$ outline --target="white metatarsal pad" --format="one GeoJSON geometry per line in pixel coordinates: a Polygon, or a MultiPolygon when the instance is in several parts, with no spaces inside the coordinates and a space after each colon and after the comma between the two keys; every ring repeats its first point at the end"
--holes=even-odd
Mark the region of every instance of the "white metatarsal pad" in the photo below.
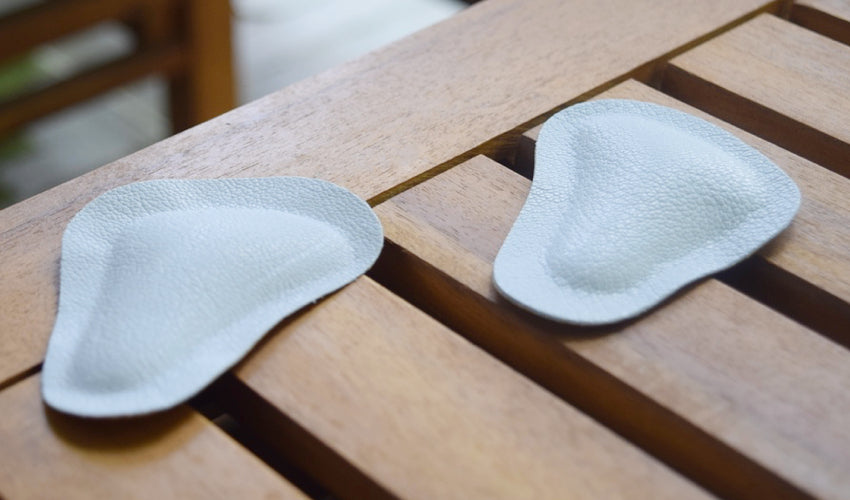
{"type": "Polygon", "coordinates": [[[382,227],[369,206],[347,190],[322,180],[292,177],[198,180],[160,180],[135,183],[106,192],[82,209],[67,226],[62,243],[58,313],[44,363],[42,388],[45,401],[56,409],[83,416],[126,416],[166,409],[190,398],[239,360],[276,324],[289,314],[354,280],[375,262],[383,243],[382,227]]]}
{"type": "Polygon", "coordinates": [[[740,262],[788,226],[799,206],[800,194],[795,183],[770,160],[729,133],[699,118],[660,105],[626,100],[601,100],[575,105],[551,117],[543,126],[537,143],[534,176],[529,196],[494,263],[494,284],[501,294],[516,304],[551,320],[587,325],[617,322],[643,313],[687,283],[740,262]]]}

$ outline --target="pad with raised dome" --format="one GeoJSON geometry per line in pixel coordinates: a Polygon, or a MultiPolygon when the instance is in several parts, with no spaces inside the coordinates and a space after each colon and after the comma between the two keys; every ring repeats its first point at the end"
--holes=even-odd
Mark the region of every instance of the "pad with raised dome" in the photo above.
{"type": "Polygon", "coordinates": [[[58,313],[44,363],[42,385],[45,402],[58,410],[84,416],[121,416],[147,413],[171,407],[191,397],[242,358],[268,330],[289,314],[354,280],[373,264],[384,242],[380,223],[369,206],[347,190],[322,180],[292,177],[252,179],[162,180],[135,183],[106,192],[81,210],[69,224],[63,236],[58,313]]]}
{"type": "Polygon", "coordinates": [[[770,160],[726,131],[691,115],[655,104],[626,100],[599,100],[573,106],[551,117],[543,126],[536,147],[534,179],[528,198],[495,260],[493,280],[500,293],[519,306],[552,320],[587,325],[611,323],[633,317],[651,308],[689,282],[731,266],[744,259],[788,226],[799,206],[801,196],[794,182],[770,160]]]}

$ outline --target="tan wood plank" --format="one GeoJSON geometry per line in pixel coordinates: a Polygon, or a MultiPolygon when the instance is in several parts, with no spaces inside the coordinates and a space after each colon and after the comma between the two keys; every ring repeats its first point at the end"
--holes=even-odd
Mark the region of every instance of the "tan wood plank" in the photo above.
{"type": "Polygon", "coordinates": [[[107,189],[136,180],[167,177],[191,178],[229,176],[301,175],[322,178],[344,185],[365,198],[380,197],[419,176],[467,157],[470,151],[494,147],[493,138],[511,131],[559,105],[635,70],[756,11],[775,8],[777,3],[764,0],[725,0],[709,3],[698,0],[613,0],[539,1],[533,4],[520,0],[493,0],[473,6],[447,21],[358,60],[278,92],[0,212],[0,319],[0,382],[40,362],[55,314],[57,264],[62,231],[70,217],[89,201],[107,189]]]}
{"type": "Polygon", "coordinates": [[[237,417],[258,428],[282,450],[302,457],[302,465],[338,496],[348,498],[395,496],[408,499],[531,498],[703,498],[706,494],[636,448],[365,277],[282,327],[236,371],[238,377],[273,408],[256,408],[256,402],[242,401],[235,405],[237,417]],[[289,419],[328,448],[328,453],[311,455],[278,430],[289,419]],[[349,463],[370,480],[359,482],[338,471],[343,467],[327,457],[329,453],[349,463]]]}
{"type": "Polygon", "coordinates": [[[792,8],[790,20],[811,30],[815,31],[845,44],[850,44],[850,3],[845,0],[796,0],[792,8]]]}
{"type": "Polygon", "coordinates": [[[850,130],[847,119],[850,111],[850,47],[771,15],[762,15],[673,59],[664,76],[663,88],[668,93],[846,176],[850,176],[850,130]]]}
{"type": "MultiPolygon", "coordinates": [[[[726,129],[767,156],[794,179],[801,191],[802,198],[801,207],[792,224],[779,238],[758,252],[759,262],[748,267],[760,272],[747,278],[754,294],[801,321],[814,326],[840,343],[850,347],[850,233],[850,180],[834,173],[762,139],[726,123],[636,81],[628,81],[600,94],[597,98],[614,98],[635,99],[668,106],[700,117],[726,129]]],[[[535,127],[523,135],[521,157],[527,160],[533,156],[534,146],[540,127],[535,127]]],[[[533,168],[529,163],[518,167],[527,172],[533,168]]]]}
{"type": "Polygon", "coordinates": [[[207,420],[185,407],[150,417],[117,420],[79,419],[48,410],[41,401],[38,376],[32,376],[0,392],[0,406],[3,410],[3,418],[0,422],[0,496],[6,499],[55,498],[71,499],[86,498],[260,498],[307,499],[305,495],[232,440],[207,420]]]}
{"type": "Polygon", "coordinates": [[[377,207],[389,244],[375,274],[380,281],[531,377],[722,496],[734,498],[770,498],[806,496],[800,490],[821,498],[843,498],[850,487],[850,432],[845,420],[850,411],[850,396],[844,388],[850,377],[850,352],[717,281],[709,279],[688,288],[639,320],[606,328],[589,329],[560,325],[529,316],[497,296],[490,280],[493,259],[524,201],[530,182],[489,159],[477,157],[395,197],[377,207]]]}

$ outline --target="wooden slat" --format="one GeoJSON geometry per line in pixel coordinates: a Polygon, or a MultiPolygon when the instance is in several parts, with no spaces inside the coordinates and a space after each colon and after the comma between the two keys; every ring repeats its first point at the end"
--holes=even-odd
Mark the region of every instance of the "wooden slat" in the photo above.
{"type": "MultiPolygon", "coordinates": [[[[640,100],[668,106],[700,117],[726,129],[767,156],[795,180],[801,191],[802,198],[801,207],[792,224],[778,239],[760,250],[756,260],[742,269],[749,272],[735,280],[759,298],[801,321],[814,327],[846,346],[850,345],[850,239],[850,180],[836,174],[764,140],[726,123],[638,82],[629,81],[599,95],[598,98],[619,98],[640,100]]],[[[521,158],[528,159],[533,157],[534,146],[540,127],[535,127],[523,135],[521,158]]],[[[534,168],[529,164],[517,166],[525,172],[534,168]]]]}
{"type": "Polygon", "coordinates": [[[0,103],[0,137],[18,127],[66,107],[94,97],[118,86],[130,83],[140,78],[154,74],[166,75],[175,72],[186,60],[185,51],[175,45],[152,48],[142,51],[85,72],[70,79],[7,102],[0,103]]]}
{"type": "Polygon", "coordinates": [[[523,202],[529,186],[528,180],[481,156],[452,169],[376,207],[390,243],[374,273],[378,279],[480,345],[720,495],[736,498],[791,498],[805,496],[800,490],[822,498],[843,498],[850,487],[850,432],[845,420],[850,411],[850,396],[843,388],[850,379],[850,352],[715,280],[705,280],[679,294],[639,320],[607,328],[589,329],[559,325],[529,316],[498,297],[490,281],[493,260],[523,202]]]}
{"type": "Polygon", "coordinates": [[[0,60],[16,55],[20,55],[33,48],[44,43],[104,21],[119,19],[129,19],[145,5],[163,4],[165,0],[49,0],[0,18],[0,60]]]}
{"type": "Polygon", "coordinates": [[[0,392],[0,407],[4,410],[0,423],[0,497],[7,499],[54,498],[72,499],[83,498],[266,498],[307,499],[302,493],[206,420],[186,407],[145,418],[112,420],[74,418],[46,409],[40,398],[38,376],[33,376],[0,392]]]}
{"type": "Polygon", "coordinates": [[[776,3],[763,0],[725,0],[714,2],[695,0],[577,0],[569,3],[558,0],[491,0],[471,7],[445,22],[356,61],[290,87],[0,212],[0,365],[0,382],[37,364],[42,357],[55,312],[60,234],[70,217],[86,203],[109,188],[137,180],[167,177],[189,178],[231,176],[302,175],[326,179],[345,186],[364,198],[382,197],[428,171],[441,169],[470,155],[469,151],[493,146],[492,138],[509,132],[561,104],[624,75],[756,11],[775,8],[776,3]]]}
{"type": "Polygon", "coordinates": [[[843,43],[850,45],[850,3],[846,0],[796,0],[793,5],[790,18],[793,22],[843,43]]]}
{"type": "Polygon", "coordinates": [[[68,105],[101,93],[110,88],[157,71],[169,76],[171,121],[174,129],[180,131],[230,110],[236,104],[231,42],[231,8],[229,0],[120,0],[105,2],[98,0],[52,0],[0,19],[0,59],[12,55],[22,55],[39,44],[52,41],[101,21],[125,21],[138,33],[139,43],[134,56],[89,73],[66,83],[3,106],[0,110],[0,136],[12,129],[68,105]],[[163,52],[168,45],[174,46],[163,52]]]}
{"type": "Polygon", "coordinates": [[[372,498],[390,496],[408,499],[529,498],[703,498],[707,494],[628,443],[363,276],[346,288],[272,333],[270,339],[235,372],[256,395],[239,398],[231,411],[240,420],[259,430],[268,440],[341,498],[372,498]],[[312,439],[294,436],[292,426],[297,426],[312,439]]]}
{"type": "Polygon", "coordinates": [[[773,16],[763,15],[673,59],[664,75],[663,89],[672,95],[846,176],[850,176],[850,130],[847,119],[850,111],[850,47],[773,16]]]}

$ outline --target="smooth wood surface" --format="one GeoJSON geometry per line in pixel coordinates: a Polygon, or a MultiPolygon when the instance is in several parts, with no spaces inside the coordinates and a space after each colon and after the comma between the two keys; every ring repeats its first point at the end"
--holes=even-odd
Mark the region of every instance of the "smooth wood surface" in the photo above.
{"type": "Polygon", "coordinates": [[[846,0],[796,0],[793,6],[790,17],[791,21],[819,33],[846,44],[850,44],[850,3],[846,0]]]}
{"type": "MultiPolygon", "coordinates": [[[[773,302],[784,312],[792,315],[809,324],[817,325],[826,333],[845,345],[850,347],[850,245],[850,180],[834,173],[762,139],[726,123],[638,82],[629,81],[600,94],[597,98],[634,99],[659,104],[681,110],[709,121],[727,130],[771,159],[793,179],[801,190],[801,206],[790,227],[771,243],[758,251],[760,262],[746,268],[763,269],[766,275],[746,276],[754,292],[769,302],[773,302]],[[793,302],[777,303],[784,297],[794,297],[793,302]],[[795,277],[791,280],[781,278],[786,274],[795,277]]],[[[521,158],[533,158],[534,146],[540,127],[535,127],[523,135],[521,158]]],[[[517,165],[521,171],[531,171],[534,165],[517,165]]]]}
{"type": "Polygon", "coordinates": [[[850,377],[850,351],[791,321],[715,280],[703,280],[634,322],[603,329],[584,329],[543,321],[523,313],[497,296],[490,281],[492,262],[525,197],[530,182],[493,161],[479,156],[387,201],[376,208],[391,243],[374,275],[405,297],[552,390],[721,495],[736,498],[791,498],[805,496],[789,484],[820,498],[843,498],[850,485],[845,472],[850,465],[850,430],[846,424],[850,408],[850,397],[844,389],[850,377]]]}
{"type": "MultiPolygon", "coordinates": [[[[363,277],[271,334],[271,338],[235,372],[239,379],[277,410],[375,483],[355,487],[352,479],[338,474],[340,466],[322,454],[302,464],[342,498],[391,495],[406,499],[531,498],[704,498],[703,492],[631,445],[368,279],[363,277]]],[[[260,426],[271,441],[279,434],[275,421],[284,419],[252,407],[251,401],[240,401],[236,410],[251,426],[260,426]]],[[[278,446],[293,448],[290,438],[278,446]]],[[[309,453],[295,448],[293,454],[304,455],[309,453]]]]}
{"type": "Polygon", "coordinates": [[[414,178],[470,155],[471,151],[570,100],[611,81],[761,9],[775,8],[776,3],[759,0],[727,0],[709,3],[696,0],[670,0],[649,2],[578,0],[573,2],[493,0],[473,6],[447,21],[363,58],[278,92],[0,212],[0,313],[5,325],[0,331],[0,382],[35,366],[41,360],[55,313],[59,244],[65,224],[83,205],[107,189],[141,179],[300,175],[322,178],[341,184],[368,199],[400,189],[414,178]]]}
{"type": "Polygon", "coordinates": [[[850,176],[850,129],[846,118],[850,110],[850,47],[771,15],[762,15],[671,60],[663,81],[663,89],[672,95],[846,176],[850,176]]]}
{"type": "Polygon", "coordinates": [[[39,396],[39,377],[32,376],[0,392],[0,407],[4,410],[0,423],[0,497],[10,500],[44,498],[82,499],[87,498],[254,498],[307,499],[303,494],[204,418],[184,407],[150,417],[112,420],[74,418],[46,409],[39,396]]]}

